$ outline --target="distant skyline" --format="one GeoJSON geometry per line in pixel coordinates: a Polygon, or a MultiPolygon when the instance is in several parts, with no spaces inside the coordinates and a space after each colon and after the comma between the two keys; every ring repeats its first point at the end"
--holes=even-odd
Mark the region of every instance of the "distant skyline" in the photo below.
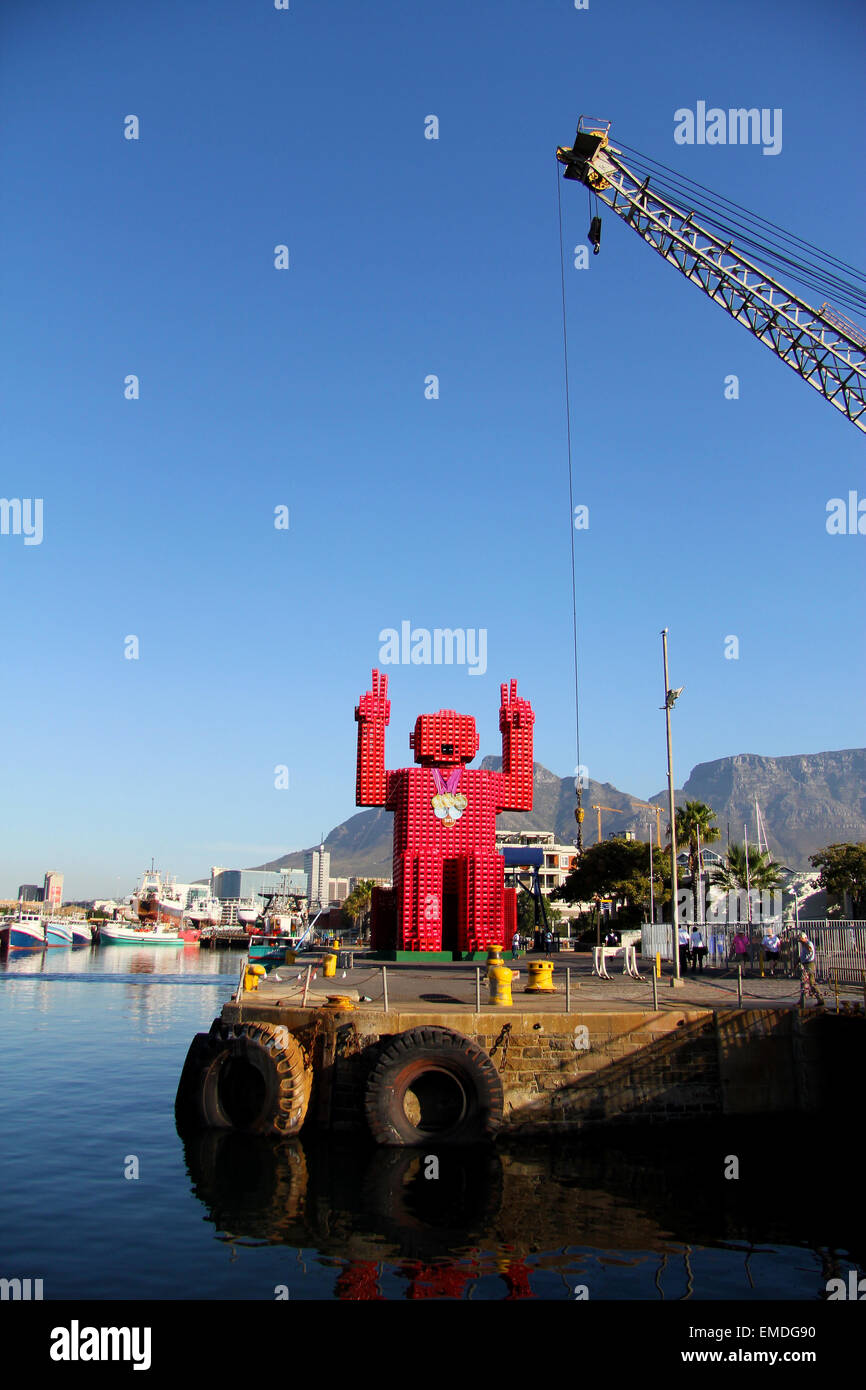
{"type": "MultiPolygon", "coordinates": [[[[628,0],[617,6],[446,0],[427,12],[398,3],[242,7],[224,0],[35,7],[10,0],[0,18],[5,340],[1,426],[3,499],[31,502],[30,529],[0,534],[4,815],[0,840],[0,897],[59,868],[68,898],[126,895],[151,859],[183,881],[215,865],[246,867],[310,845],[354,812],[355,706],[377,665],[390,675],[389,767],[409,762],[408,735],[418,713],[450,706],[476,717],[482,754],[498,753],[499,683],[513,677],[536,711],[535,759],[563,777],[575,767],[570,547],[555,153],[584,111],[612,120],[612,135],[855,265],[862,259],[861,59],[866,21],[860,6],[731,0],[721,29],[714,10],[681,13],[628,0]],[[679,143],[677,111],[777,110],[765,145],[679,143]],[[473,633],[475,664],[381,664],[389,631],[473,633]]],[[[859,432],[604,208],[601,253],[577,270],[572,249],[587,242],[587,191],[562,184],[575,495],[590,524],[575,533],[580,665],[581,759],[591,775],[648,800],[666,782],[660,629],[669,627],[677,786],[696,764],[747,751],[777,757],[863,746],[863,536],[827,532],[830,500],[866,495],[859,432]]]]}

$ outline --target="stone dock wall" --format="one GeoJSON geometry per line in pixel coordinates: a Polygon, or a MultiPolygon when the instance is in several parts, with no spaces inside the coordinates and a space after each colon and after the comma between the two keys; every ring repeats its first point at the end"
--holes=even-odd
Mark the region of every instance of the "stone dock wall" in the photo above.
{"type": "Polygon", "coordinates": [[[814,1111],[843,1099],[846,1062],[852,1049],[861,1052],[866,1022],[786,1009],[683,1010],[555,1013],[520,1010],[456,1014],[414,1007],[341,1011],[242,1001],[224,1006],[223,1021],[283,1023],[296,1035],[314,1061],[315,1084],[305,1127],[339,1131],[363,1128],[363,1092],[383,1041],[412,1028],[436,1026],[455,1030],[474,1039],[491,1056],[501,1076],[505,1101],[505,1129],[510,1133],[539,1134],[638,1121],[644,1124],[676,1119],[814,1111]]]}

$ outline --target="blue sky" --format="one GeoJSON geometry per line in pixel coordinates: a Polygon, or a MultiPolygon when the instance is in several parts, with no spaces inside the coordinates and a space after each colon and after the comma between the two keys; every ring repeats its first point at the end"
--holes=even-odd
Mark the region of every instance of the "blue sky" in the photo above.
{"type": "MultiPolygon", "coordinates": [[[[409,761],[407,735],[418,712],[451,706],[477,717],[482,753],[498,751],[499,681],[515,676],[536,710],[536,758],[563,776],[574,769],[569,530],[554,152],[584,111],[611,119],[613,135],[855,264],[862,261],[863,12],[853,3],[730,2],[723,11],[595,0],[582,12],[566,0],[445,0],[433,6],[292,0],[287,13],[262,0],[8,4],[2,25],[2,496],[44,499],[43,543],[1,535],[4,788],[0,895],[61,868],[69,897],[127,892],[150,857],[183,880],[216,865],[250,865],[306,844],[354,811],[354,705],[367,685],[385,627],[486,629],[486,674],[455,666],[391,666],[390,767],[409,761]],[[675,145],[674,111],[697,104],[783,109],[783,150],[675,145]],[[123,399],[127,374],[140,377],[140,400],[123,399]],[[126,115],[140,117],[140,139],[123,139],[126,115]],[[290,269],[274,269],[276,245],[289,246],[290,269]],[[439,400],[424,399],[427,375],[440,377],[439,400]],[[273,527],[277,505],[290,508],[289,530],[273,527]],[[439,140],[423,138],[427,115],[439,117],[439,140]],[[126,636],[139,638],[139,660],[124,659],[126,636]],[[290,786],[276,790],[274,768],[285,764],[290,786]]],[[[660,628],[669,626],[672,684],[686,687],[674,716],[677,784],[696,763],[743,751],[781,756],[863,744],[863,537],[826,535],[826,501],[865,486],[860,434],[608,212],[600,255],[567,278],[576,501],[590,506],[590,529],[577,535],[583,761],[592,775],[645,798],[665,780],[660,628]],[[740,400],[724,400],[724,378],[739,376],[740,400]],[[724,659],[726,635],[739,636],[740,660],[724,659]]],[[[586,192],[563,185],[566,248],[587,240],[586,192]]]]}

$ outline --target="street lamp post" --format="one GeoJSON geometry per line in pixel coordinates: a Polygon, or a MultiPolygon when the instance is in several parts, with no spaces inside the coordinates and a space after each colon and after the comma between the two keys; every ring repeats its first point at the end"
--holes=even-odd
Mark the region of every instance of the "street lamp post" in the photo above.
{"type": "Polygon", "coordinates": [[[672,690],[669,685],[667,642],[668,629],[663,629],[662,634],[665,699],[664,708],[666,723],[668,790],[671,837],[671,888],[672,946],[673,968],[671,979],[671,987],[682,986],[679,945],[677,855],[671,725],[670,714],[682,689],[672,690]]]}

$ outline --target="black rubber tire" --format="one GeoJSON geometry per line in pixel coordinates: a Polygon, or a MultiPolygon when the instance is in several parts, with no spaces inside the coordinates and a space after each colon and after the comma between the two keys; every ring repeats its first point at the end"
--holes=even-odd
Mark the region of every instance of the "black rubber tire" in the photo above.
{"type": "Polygon", "coordinates": [[[418,1027],[398,1035],[385,1044],[368,1079],[365,1098],[365,1115],[372,1137],[378,1144],[409,1147],[478,1143],[491,1138],[502,1124],[504,1105],[501,1079],[491,1058],[474,1040],[452,1030],[439,1027],[418,1027]],[[407,1092],[413,1090],[425,1075],[427,1098],[420,1101],[417,1119],[407,1116],[404,1104],[407,1092]]]}
{"type": "Polygon", "coordinates": [[[207,1035],[199,1034],[192,1040],[180,1081],[176,1102],[178,1127],[198,1129],[232,1129],[244,1133],[288,1137],[299,1133],[306,1116],[313,1074],[302,1048],[290,1031],[282,1025],[255,1023],[227,1026],[217,1022],[207,1035]]]}

